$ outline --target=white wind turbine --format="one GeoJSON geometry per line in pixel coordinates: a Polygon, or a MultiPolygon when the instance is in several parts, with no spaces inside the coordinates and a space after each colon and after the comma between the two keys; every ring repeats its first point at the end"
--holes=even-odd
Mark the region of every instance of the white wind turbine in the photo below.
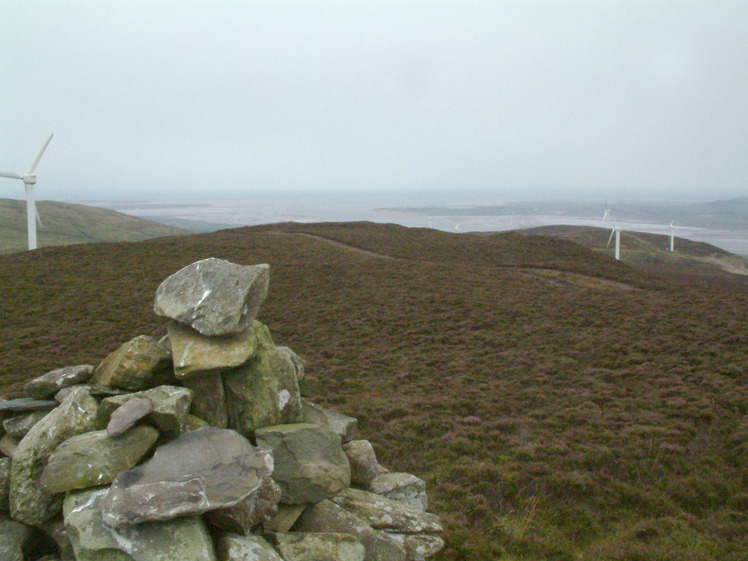
{"type": "Polygon", "coordinates": [[[669,225],[670,237],[670,252],[674,252],[674,221],[673,219],[669,225]]]}
{"type": "Polygon", "coordinates": [[[611,234],[605,248],[608,248],[613,237],[615,234],[615,259],[620,261],[620,230],[618,226],[614,215],[613,220],[614,224],[611,230],[611,234]]]}
{"type": "Polygon", "coordinates": [[[28,242],[28,250],[37,249],[36,230],[36,223],[37,219],[41,223],[36,210],[34,195],[34,187],[38,177],[33,173],[52,138],[52,133],[44,145],[26,173],[22,175],[10,172],[0,172],[0,177],[4,177],[14,179],[19,179],[24,182],[27,201],[27,220],[28,242]]]}
{"type": "Polygon", "coordinates": [[[604,214],[602,219],[603,223],[610,220],[610,215],[611,213],[606,200],[604,214]]]}

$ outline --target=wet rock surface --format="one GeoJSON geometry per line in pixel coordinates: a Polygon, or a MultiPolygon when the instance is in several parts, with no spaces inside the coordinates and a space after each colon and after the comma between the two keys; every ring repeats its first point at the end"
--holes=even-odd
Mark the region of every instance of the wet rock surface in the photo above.
{"type": "Polygon", "coordinates": [[[302,400],[299,383],[305,376],[303,360],[288,347],[276,346],[267,327],[254,318],[268,290],[268,265],[247,267],[209,259],[194,264],[173,275],[159,287],[155,309],[174,320],[161,340],[144,336],[134,338],[104,358],[99,365],[61,368],[34,379],[27,386],[28,398],[0,402],[0,559],[27,561],[289,561],[313,559],[323,561],[421,561],[443,548],[439,518],[426,512],[425,483],[414,475],[390,472],[378,463],[370,442],[357,439],[357,419],[302,400]]]}

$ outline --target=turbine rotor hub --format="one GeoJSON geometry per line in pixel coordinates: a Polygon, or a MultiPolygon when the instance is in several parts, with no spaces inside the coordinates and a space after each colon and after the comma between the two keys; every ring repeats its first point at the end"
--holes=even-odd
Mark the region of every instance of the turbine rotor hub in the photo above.
{"type": "Polygon", "coordinates": [[[33,174],[26,174],[28,175],[23,175],[21,179],[22,179],[24,183],[29,184],[35,184],[37,181],[37,176],[33,174]]]}

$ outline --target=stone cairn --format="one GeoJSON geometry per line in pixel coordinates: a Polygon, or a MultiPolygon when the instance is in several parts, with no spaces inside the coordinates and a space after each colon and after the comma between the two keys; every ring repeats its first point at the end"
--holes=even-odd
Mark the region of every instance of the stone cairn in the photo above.
{"type": "Polygon", "coordinates": [[[157,290],[153,311],[173,319],[163,340],[140,335],[113,352],[98,365],[69,366],[48,373],[27,383],[27,398],[0,401],[0,560],[5,561],[375,561],[421,561],[444,546],[438,517],[428,513],[424,481],[409,473],[391,473],[377,462],[371,443],[357,438],[357,419],[318,406],[302,397],[304,363],[290,348],[274,345],[268,328],[255,319],[268,290],[268,265],[242,266],[212,258],[191,264],[165,280],[157,290]]]}

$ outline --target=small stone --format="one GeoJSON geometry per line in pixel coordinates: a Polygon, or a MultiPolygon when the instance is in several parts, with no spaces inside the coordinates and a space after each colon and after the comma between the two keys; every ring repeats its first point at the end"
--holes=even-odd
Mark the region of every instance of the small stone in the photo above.
{"type": "Polygon", "coordinates": [[[218,337],[214,336],[206,336],[186,325],[178,322],[171,322],[168,327],[168,334],[171,344],[175,375],[180,379],[212,373],[216,374],[228,369],[242,365],[253,356],[256,350],[257,342],[256,336],[251,326],[246,330],[236,334],[218,337]]]}
{"type": "Polygon", "coordinates": [[[109,397],[102,400],[100,405],[97,424],[100,429],[107,426],[116,409],[133,399],[149,399],[153,405],[153,411],[145,417],[159,428],[159,430],[173,436],[181,434],[189,412],[193,396],[192,391],[186,388],[175,386],[161,386],[144,391],[123,395],[109,397]]]}
{"type": "Polygon", "coordinates": [[[287,504],[279,504],[277,514],[263,523],[263,527],[264,533],[286,533],[291,529],[307,506],[306,504],[295,505],[287,504]]]}
{"type": "Polygon", "coordinates": [[[250,266],[241,266],[221,259],[209,258],[191,264],[166,279],[157,289],[154,305],[154,312],[158,315],[165,316],[190,326],[204,335],[212,336],[229,335],[245,331],[257,314],[267,294],[269,279],[269,266],[265,264],[250,266]]]}
{"type": "Polygon", "coordinates": [[[171,369],[171,358],[167,350],[162,346],[153,337],[141,335],[124,344],[105,358],[95,370],[91,380],[94,385],[104,386],[132,391],[143,390],[168,383],[172,376],[171,369]]]}
{"type": "Polygon", "coordinates": [[[356,436],[358,432],[357,423],[357,419],[334,411],[323,408],[302,398],[302,422],[309,423],[315,423],[327,425],[331,430],[340,436],[343,442],[347,442],[353,440],[356,436]]]}
{"type": "Polygon", "coordinates": [[[381,474],[376,476],[369,485],[369,491],[403,503],[424,512],[428,509],[428,504],[425,481],[411,474],[399,472],[381,474]]]}
{"type": "Polygon", "coordinates": [[[107,425],[106,430],[110,437],[114,437],[122,435],[139,421],[154,410],[153,402],[148,398],[138,398],[136,397],[128,400],[112,412],[111,416],[107,425]]]}
{"type": "Polygon", "coordinates": [[[341,533],[294,533],[278,533],[271,536],[275,543],[276,547],[284,561],[364,561],[365,551],[363,546],[357,538],[349,534],[341,533]]]}
{"type": "Polygon", "coordinates": [[[272,458],[268,453],[253,446],[239,434],[228,429],[206,428],[190,432],[156,449],[153,457],[141,465],[116,477],[103,504],[103,520],[112,527],[157,520],[166,520],[232,506],[258,489],[264,478],[272,472],[272,458]]]}
{"type": "Polygon", "coordinates": [[[33,426],[47,415],[48,411],[35,411],[27,414],[10,418],[3,421],[3,428],[7,434],[17,438],[23,438],[33,426]]]}
{"type": "Polygon", "coordinates": [[[260,536],[252,535],[243,536],[229,535],[224,535],[216,542],[216,552],[220,561],[283,561],[277,552],[273,549],[271,545],[260,536]]]}
{"type": "Polygon", "coordinates": [[[132,428],[120,436],[112,437],[105,431],[93,431],[70,438],[59,445],[50,457],[40,479],[40,482],[49,493],[60,493],[76,489],[98,486],[111,483],[118,474],[134,467],[156,442],[159,432],[151,426],[142,425],[132,428]]]}
{"type": "Polygon", "coordinates": [[[379,465],[373,447],[369,441],[365,440],[353,440],[344,444],[343,448],[350,463],[352,483],[361,487],[367,489],[369,485],[380,472],[379,465]]]}
{"type": "Polygon", "coordinates": [[[275,471],[273,477],[279,484],[282,490],[282,502],[292,504],[313,503],[329,497],[350,485],[350,466],[341,445],[339,436],[323,425],[301,423],[266,427],[255,431],[258,445],[272,450],[275,462],[275,471]]]}
{"type": "Polygon", "coordinates": [[[47,399],[53,396],[62,388],[78,384],[85,383],[92,375],[95,367],[91,365],[78,365],[76,366],[69,366],[51,371],[26,383],[25,388],[27,394],[32,397],[38,399],[47,399]]]}
{"type": "Polygon", "coordinates": [[[294,366],[294,373],[296,378],[298,382],[302,382],[305,378],[305,364],[303,359],[291,349],[285,346],[278,346],[277,349],[279,352],[288,356],[294,366]]]}

